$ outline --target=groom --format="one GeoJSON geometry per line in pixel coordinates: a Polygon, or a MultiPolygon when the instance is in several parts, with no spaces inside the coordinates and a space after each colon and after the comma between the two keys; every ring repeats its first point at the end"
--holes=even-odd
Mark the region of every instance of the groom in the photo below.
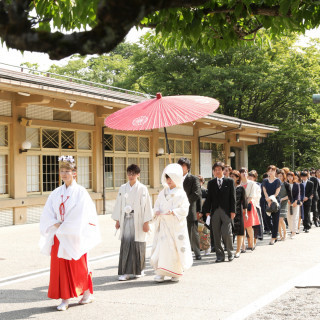
{"type": "Polygon", "coordinates": [[[221,262],[225,261],[225,256],[224,251],[221,245],[221,236],[226,247],[228,254],[228,260],[231,261],[234,259],[233,251],[232,232],[232,222],[235,216],[235,208],[236,198],[235,185],[233,179],[224,177],[223,172],[225,166],[223,162],[216,162],[213,166],[213,174],[216,177],[208,182],[208,194],[202,211],[211,214],[211,226],[213,230],[216,253],[217,258],[215,262],[221,262]]]}

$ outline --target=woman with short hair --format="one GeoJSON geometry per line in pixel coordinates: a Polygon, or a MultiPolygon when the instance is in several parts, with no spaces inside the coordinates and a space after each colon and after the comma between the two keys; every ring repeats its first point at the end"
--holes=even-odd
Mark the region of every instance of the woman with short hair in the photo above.
{"type": "Polygon", "coordinates": [[[233,170],[230,175],[230,177],[234,180],[236,188],[236,214],[234,220],[234,225],[233,232],[235,237],[236,235],[237,239],[237,248],[235,254],[235,258],[239,258],[240,257],[241,247],[244,240],[245,229],[244,226],[244,219],[243,212],[245,209],[245,219],[247,220],[248,219],[247,208],[247,200],[246,193],[244,187],[240,185],[241,179],[241,177],[239,171],[235,170],[233,170]]]}
{"type": "Polygon", "coordinates": [[[287,216],[288,226],[291,233],[291,239],[294,239],[297,232],[298,232],[299,216],[299,207],[298,203],[300,198],[300,188],[298,183],[296,182],[297,180],[293,172],[288,172],[287,177],[287,178],[289,185],[288,202],[289,208],[287,216]]]}
{"type": "MultiPolygon", "coordinates": [[[[280,199],[279,195],[281,187],[281,183],[279,179],[277,178],[276,177],[276,167],[273,165],[269,165],[267,169],[268,177],[269,178],[264,179],[262,183],[262,186],[266,201],[268,206],[270,206],[272,202],[271,196],[274,196],[279,204],[280,203],[280,199]]],[[[272,237],[269,243],[270,245],[274,245],[274,244],[277,240],[278,229],[279,225],[280,209],[275,212],[271,212],[272,226],[272,237]]]]}
{"type": "Polygon", "coordinates": [[[285,171],[282,169],[278,171],[277,177],[281,182],[281,188],[279,193],[280,201],[280,207],[279,228],[279,232],[280,240],[284,241],[286,238],[286,225],[284,219],[288,218],[287,217],[288,209],[288,202],[289,186],[286,180],[287,177],[285,171]]]}
{"type": "MultiPolygon", "coordinates": [[[[254,250],[254,235],[253,226],[261,224],[260,223],[254,201],[254,199],[256,190],[254,182],[248,179],[248,172],[247,168],[242,168],[238,171],[240,172],[241,180],[241,184],[245,189],[246,193],[247,207],[247,211],[248,219],[244,219],[244,226],[247,232],[248,238],[248,249],[250,250],[254,250]]],[[[243,251],[245,250],[244,241],[243,243],[243,251]]],[[[245,216],[245,211],[243,213],[245,216]]]]}

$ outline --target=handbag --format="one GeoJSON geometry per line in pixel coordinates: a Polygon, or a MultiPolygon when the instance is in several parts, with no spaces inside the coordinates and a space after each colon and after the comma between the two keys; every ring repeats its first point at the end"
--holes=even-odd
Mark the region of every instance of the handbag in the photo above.
{"type": "Polygon", "coordinates": [[[266,208],[266,212],[269,216],[273,213],[278,211],[279,209],[279,205],[277,201],[277,200],[272,199],[272,201],[269,207],[268,204],[266,208]]]}
{"type": "Polygon", "coordinates": [[[290,215],[293,215],[293,208],[294,207],[290,206],[290,215]]]}
{"type": "Polygon", "coordinates": [[[252,207],[251,201],[247,206],[247,211],[251,211],[252,207]]]}

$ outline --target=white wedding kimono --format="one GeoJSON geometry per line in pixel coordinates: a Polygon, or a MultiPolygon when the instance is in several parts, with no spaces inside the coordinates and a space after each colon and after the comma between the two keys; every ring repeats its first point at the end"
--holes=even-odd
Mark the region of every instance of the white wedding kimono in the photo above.
{"type": "Polygon", "coordinates": [[[120,187],[112,217],[115,220],[120,222],[120,238],[121,242],[119,259],[118,272],[119,275],[131,274],[136,275],[140,275],[145,267],[146,245],[146,237],[149,234],[143,231],[143,226],[145,222],[151,221],[153,217],[153,213],[151,201],[147,187],[136,180],[136,183],[131,187],[129,182],[128,182],[120,187]]]}
{"type": "Polygon", "coordinates": [[[74,180],[68,188],[64,185],[57,188],[49,195],[40,219],[40,227],[41,237],[39,245],[42,254],[51,255],[51,248],[54,242],[55,234],[60,243],[58,254],[58,258],[62,258],[68,260],[72,259],[77,260],[95,246],[101,241],[100,230],[99,230],[97,214],[95,206],[89,194],[85,188],[81,186],[74,180]],[[59,208],[62,202],[64,202],[65,212],[64,217],[61,217],[59,208]],[[54,224],[62,222],[59,228],[55,228],[54,224]]]}
{"type": "Polygon", "coordinates": [[[134,212],[134,225],[135,241],[140,242],[146,242],[147,233],[143,232],[143,224],[148,221],[151,221],[153,217],[152,205],[149,193],[147,187],[138,181],[137,181],[130,189],[130,183],[128,182],[120,186],[119,190],[112,216],[112,219],[120,222],[120,234],[119,239],[121,240],[123,233],[123,226],[125,214],[125,207],[130,206],[134,212]]]}
{"type": "Polygon", "coordinates": [[[187,217],[189,208],[189,202],[186,194],[182,186],[182,174],[178,176],[168,170],[174,171],[177,164],[171,164],[164,170],[164,174],[168,174],[175,182],[177,187],[170,190],[163,177],[162,181],[165,187],[159,194],[154,207],[154,212],[160,211],[160,215],[155,215],[154,220],[154,237],[153,246],[151,254],[150,263],[155,270],[157,275],[174,277],[178,277],[182,276],[184,271],[191,267],[193,263],[192,255],[188,233],[186,217],[187,217]],[[173,215],[167,213],[173,211],[173,215]]]}

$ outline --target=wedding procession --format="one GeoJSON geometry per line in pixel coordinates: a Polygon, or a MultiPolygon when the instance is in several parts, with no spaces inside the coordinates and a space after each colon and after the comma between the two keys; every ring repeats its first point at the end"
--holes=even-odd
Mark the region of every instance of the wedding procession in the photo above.
{"type": "MultiPolygon", "coordinates": [[[[153,238],[150,260],[150,264],[154,270],[154,281],[159,284],[165,281],[178,282],[184,274],[193,264],[193,260],[202,260],[202,255],[216,254],[215,263],[231,262],[245,252],[255,250],[257,241],[263,239],[264,234],[271,234],[270,246],[277,242],[295,238],[299,234],[301,221],[303,221],[303,232],[308,233],[313,222],[319,228],[319,219],[318,212],[320,184],[320,169],[293,173],[287,168],[279,169],[272,165],[268,166],[262,184],[257,182],[257,171],[241,168],[238,172],[222,162],[217,162],[212,166],[213,179],[208,182],[206,190],[203,185],[204,179],[190,174],[191,163],[189,159],[182,157],[175,163],[169,164],[163,171],[161,180],[163,187],[153,207],[146,185],[139,182],[140,170],[138,165],[132,164],[127,167],[128,182],[120,187],[112,216],[115,223],[116,233],[120,229],[119,239],[121,243],[118,268],[119,281],[124,281],[145,276],[146,250],[146,238],[152,234],[153,238]],[[200,223],[204,227],[199,230],[200,223]],[[209,232],[204,232],[205,227],[209,232]]],[[[59,174],[64,184],[51,193],[44,208],[40,221],[41,240],[39,244],[42,253],[51,256],[50,278],[48,297],[52,299],[61,299],[61,303],[56,308],[60,311],[66,311],[72,298],[81,297],[78,304],[87,304],[94,301],[93,293],[92,274],[87,257],[88,252],[101,241],[100,231],[95,207],[87,191],[77,183],[77,167],[73,156],[60,156],[59,161],[59,174]]]]}

